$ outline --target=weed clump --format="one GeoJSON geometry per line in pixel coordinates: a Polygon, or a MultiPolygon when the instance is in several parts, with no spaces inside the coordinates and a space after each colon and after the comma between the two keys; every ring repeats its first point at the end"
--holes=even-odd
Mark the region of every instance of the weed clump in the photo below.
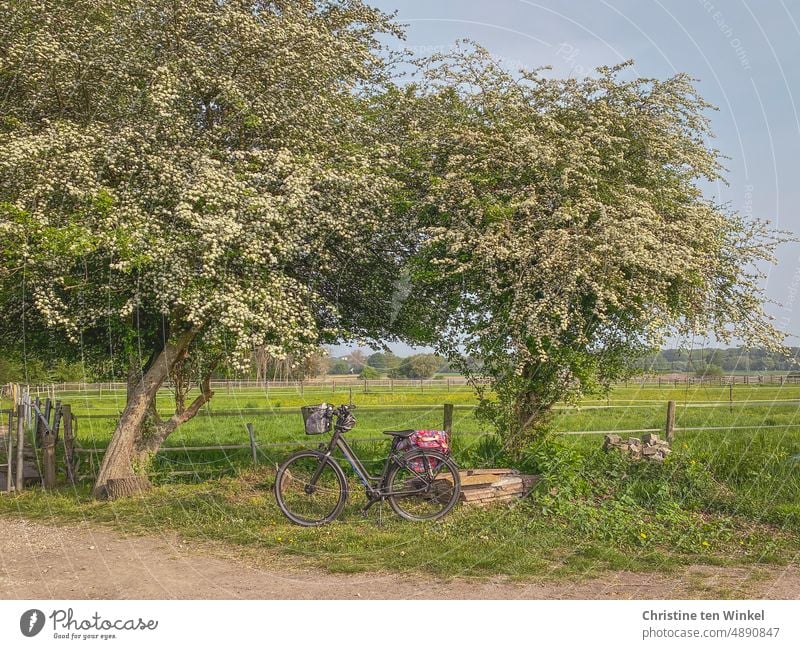
{"type": "Polygon", "coordinates": [[[583,542],[609,543],[628,549],[648,547],[655,551],[707,554],[720,552],[741,555],[751,551],[763,558],[775,542],[774,533],[767,527],[724,512],[714,505],[730,501],[735,495],[715,478],[708,466],[685,448],[679,448],[662,463],[637,462],[617,453],[608,453],[601,450],[580,450],[556,438],[530,448],[525,460],[527,467],[541,476],[529,505],[532,515],[544,516],[583,542]]]}

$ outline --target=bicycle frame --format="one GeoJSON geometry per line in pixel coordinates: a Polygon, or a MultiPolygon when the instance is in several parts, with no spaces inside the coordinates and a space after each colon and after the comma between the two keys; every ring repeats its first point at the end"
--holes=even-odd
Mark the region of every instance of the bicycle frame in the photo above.
{"type": "MultiPolygon", "coordinates": [[[[327,445],[320,445],[320,449],[325,451],[321,454],[326,458],[331,458],[335,449],[340,450],[364,486],[367,492],[368,501],[364,511],[380,500],[392,495],[397,496],[413,495],[425,491],[425,486],[415,489],[390,492],[386,490],[386,479],[392,462],[403,463],[403,456],[396,453],[398,438],[393,438],[390,451],[384,463],[382,472],[376,476],[371,475],[342,435],[345,431],[336,426],[331,439],[327,445]]],[[[324,461],[320,462],[320,466],[311,479],[310,486],[315,485],[325,465],[324,461]]],[[[430,471],[430,462],[423,456],[426,471],[430,471]]]]}

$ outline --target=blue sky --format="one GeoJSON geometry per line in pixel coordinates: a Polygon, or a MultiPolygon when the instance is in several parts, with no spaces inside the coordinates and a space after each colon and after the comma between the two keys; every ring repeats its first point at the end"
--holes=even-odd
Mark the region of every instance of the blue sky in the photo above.
{"type": "MultiPolygon", "coordinates": [[[[728,183],[707,187],[707,194],[741,212],[772,221],[778,228],[800,233],[800,0],[578,0],[566,1],[490,0],[478,1],[434,0],[372,0],[372,5],[397,14],[397,20],[407,26],[406,46],[421,55],[448,50],[457,39],[469,38],[482,44],[512,67],[551,66],[558,76],[585,76],[596,67],[633,59],[637,76],[664,77],[683,71],[695,77],[702,96],[720,109],[710,114],[716,138],[713,144],[727,157],[728,183]]],[[[768,297],[781,305],[767,306],[779,327],[790,335],[786,343],[800,346],[800,244],[785,244],[779,251],[777,265],[770,268],[765,287],[768,297]]],[[[402,355],[410,352],[408,346],[393,346],[402,355]]],[[[347,347],[339,346],[333,353],[344,353],[347,347]]]]}

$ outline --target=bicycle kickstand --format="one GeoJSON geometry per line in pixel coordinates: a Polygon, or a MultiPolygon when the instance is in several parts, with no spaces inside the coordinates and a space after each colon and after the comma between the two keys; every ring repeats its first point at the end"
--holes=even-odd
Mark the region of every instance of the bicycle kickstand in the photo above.
{"type": "Polygon", "coordinates": [[[382,525],[382,510],[383,498],[370,498],[361,511],[362,515],[365,519],[368,515],[368,512],[371,507],[377,503],[381,503],[379,505],[378,526],[382,525]]]}

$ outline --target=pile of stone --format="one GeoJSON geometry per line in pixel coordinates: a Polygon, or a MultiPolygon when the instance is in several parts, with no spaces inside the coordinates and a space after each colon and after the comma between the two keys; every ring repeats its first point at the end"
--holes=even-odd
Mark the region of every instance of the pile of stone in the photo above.
{"type": "Polygon", "coordinates": [[[627,455],[634,460],[639,460],[643,459],[656,462],[663,462],[667,455],[671,453],[670,444],[665,440],[661,440],[658,434],[652,433],[648,433],[640,438],[633,437],[623,440],[619,435],[613,434],[609,434],[604,437],[603,449],[607,451],[614,449],[619,451],[627,455]]]}

